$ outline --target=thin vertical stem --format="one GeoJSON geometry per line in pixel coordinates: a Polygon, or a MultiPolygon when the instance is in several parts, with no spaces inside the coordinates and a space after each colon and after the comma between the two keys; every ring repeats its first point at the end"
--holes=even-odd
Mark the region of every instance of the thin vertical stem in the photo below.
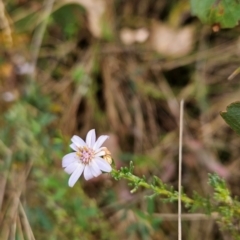
{"type": "Polygon", "coordinates": [[[182,232],[181,215],[181,210],[182,212],[181,205],[181,197],[182,173],[182,147],[183,129],[183,118],[184,104],[184,100],[181,100],[180,105],[180,120],[179,137],[179,161],[178,186],[178,240],[182,240],[182,232]]]}

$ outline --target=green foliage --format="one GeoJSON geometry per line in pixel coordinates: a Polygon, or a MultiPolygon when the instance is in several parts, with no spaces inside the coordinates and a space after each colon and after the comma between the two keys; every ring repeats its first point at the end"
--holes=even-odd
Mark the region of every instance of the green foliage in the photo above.
{"type": "Polygon", "coordinates": [[[60,28],[65,39],[71,39],[77,36],[78,30],[82,27],[83,23],[83,17],[85,12],[81,5],[77,4],[67,4],[60,8],[52,14],[52,23],[56,22],[59,26],[59,30],[60,28]]]}
{"type": "Polygon", "coordinates": [[[240,203],[236,198],[234,199],[233,200],[227,187],[225,180],[220,178],[217,174],[210,174],[209,177],[209,184],[213,187],[214,191],[212,203],[211,204],[212,211],[218,212],[220,217],[218,221],[223,230],[225,230],[229,231],[234,238],[235,239],[239,239],[239,231],[235,224],[236,220],[240,218],[240,213],[239,209],[240,203]]]}
{"type": "Polygon", "coordinates": [[[40,87],[33,83],[27,87],[25,96],[19,101],[13,104],[1,118],[1,122],[5,127],[0,130],[0,154],[2,161],[0,161],[0,175],[7,175],[11,168],[24,169],[30,164],[32,167],[29,179],[30,184],[26,187],[27,191],[25,196],[27,203],[25,207],[26,212],[35,236],[39,239],[79,239],[79,235],[83,239],[89,240],[94,239],[115,239],[114,234],[110,231],[109,226],[97,204],[95,200],[89,199],[84,192],[80,185],[73,190],[67,187],[67,181],[68,175],[63,172],[61,166],[61,159],[66,151],[62,136],[52,127],[56,122],[56,118],[51,112],[51,99],[42,93],[40,87]]]}
{"type": "Polygon", "coordinates": [[[227,111],[225,112],[221,112],[220,114],[226,122],[234,131],[240,135],[240,102],[235,102],[227,106],[227,111]]]}
{"type": "MultiPolygon", "coordinates": [[[[216,174],[209,174],[209,184],[213,189],[213,195],[204,197],[195,192],[194,192],[192,198],[188,197],[181,189],[181,200],[185,205],[191,212],[202,211],[209,216],[213,213],[219,213],[218,221],[220,225],[224,230],[229,231],[234,238],[238,239],[239,234],[238,230],[235,225],[236,219],[240,219],[240,210],[239,212],[240,202],[236,198],[233,200],[227,187],[225,180],[221,178],[216,174]]],[[[145,177],[139,178],[133,174],[133,165],[134,164],[130,163],[130,168],[125,167],[118,170],[113,170],[112,175],[116,180],[125,179],[129,181],[130,185],[134,187],[131,193],[132,193],[138,190],[140,186],[152,190],[154,194],[149,198],[151,199],[159,195],[162,202],[174,202],[178,201],[179,193],[172,188],[163,183],[158,177],[154,176],[153,181],[150,183],[147,182],[145,177]]],[[[153,205],[150,205],[150,213],[152,210],[153,205]]]]}
{"type": "MultiPolygon", "coordinates": [[[[172,202],[177,200],[178,198],[178,193],[171,187],[170,187],[162,182],[157,176],[154,176],[152,182],[148,183],[144,175],[142,178],[134,175],[133,172],[134,167],[132,162],[130,162],[130,166],[129,168],[125,167],[120,168],[120,170],[117,170],[113,169],[111,173],[112,177],[116,180],[124,179],[128,180],[133,188],[130,193],[133,193],[137,191],[139,187],[142,187],[153,190],[154,195],[150,197],[154,197],[159,195],[162,199],[163,201],[168,202],[172,202]]],[[[182,194],[181,197],[182,201],[189,204],[193,201],[184,194],[182,194]]]]}
{"type": "Polygon", "coordinates": [[[193,195],[194,204],[187,204],[186,207],[189,208],[190,212],[203,211],[208,215],[211,215],[212,209],[210,200],[209,196],[205,197],[200,196],[197,192],[194,192],[193,195]]]}
{"type": "Polygon", "coordinates": [[[202,1],[196,0],[191,0],[191,8],[193,15],[199,17],[201,21],[205,24],[207,24],[212,25],[217,24],[222,28],[232,28],[238,25],[238,21],[240,20],[240,1],[236,0],[200,0],[202,1]]]}
{"type": "Polygon", "coordinates": [[[231,203],[232,201],[229,190],[228,189],[226,185],[226,182],[216,174],[209,174],[209,185],[211,185],[213,187],[214,191],[214,197],[217,201],[225,203],[231,203]]]}

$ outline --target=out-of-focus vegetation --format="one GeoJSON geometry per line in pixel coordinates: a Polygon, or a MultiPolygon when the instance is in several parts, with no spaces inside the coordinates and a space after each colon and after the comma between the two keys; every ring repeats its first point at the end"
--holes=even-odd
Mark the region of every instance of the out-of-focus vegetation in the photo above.
{"type": "MultiPolygon", "coordinates": [[[[213,192],[207,183],[209,172],[214,172],[225,179],[233,195],[239,196],[240,139],[225,123],[219,114],[226,106],[240,98],[239,77],[237,73],[231,81],[226,80],[239,66],[239,27],[230,30],[202,25],[197,18],[191,16],[189,1],[159,0],[78,0],[42,1],[12,0],[0,1],[0,137],[0,239],[88,239],[177,239],[177,205],[160,202],[158,198],[144,198],[150,193],[146,189],[131,195],[126,182],[115,182],[108,174],[87,182],[82,179],[71,190],[67,184],[68,176],[61,168],[61,158],[69,151],[70,138],[74,134],[84,137],[90,128],[96,128],[98,134],[105,133],[110,135],[110,140],[106,143],[114,158],[117,167],[128,165],[130,161],[134,162],[136,174],[151,179],[153,175],[159,176],[164,183],[177,187],[179,100],[185,99],[185,115],[182,183],[186,193],[190,196],[196,192],[206,197],[213,192]]],[[[183,239],[232,239],[227,230],[220,231],[215,219],[196,214],[183,215],[183,239]]],[[[238,228],[239,221],[237,218],[232,227],[238,228]]]]}
{"type": "Polygon", "coordinates": [[[218,28],[232,28],[238,25],[238,21],[240,20],[240,2],[238,1],[221,0],[223,1],[207,0],[199,1],[195,0],[191,0],[192,13],[199,17],[204,23],[212,25],[217,25],[218,28]]]}

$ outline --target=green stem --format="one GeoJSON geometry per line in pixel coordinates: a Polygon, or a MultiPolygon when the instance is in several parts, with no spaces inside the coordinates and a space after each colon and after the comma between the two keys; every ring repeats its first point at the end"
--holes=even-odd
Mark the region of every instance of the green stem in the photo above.
{"type": "MultiPolygon", "coordinates": [[[[123,171],[119,170],[113,169],[111,173],[112,176],[116,179],[125,179],[134,184],[136,187],[137,188],[140,186],[149,189],[151,189],[154,193],[155,194],[163,196],[167,198],[177,200],[178,196],[177,192],[174,192],[174,193],[164,188],[161,188],[161,186],[156,186],[152,184],[147,183],[145,180],[134,175],[130,172],[128,172],[124,173],[123,171]]],[[[183,203],[188,204],[193,204],[194,200],[190,198],[185,195],[181,195],[181,199],[183,203]]]]}

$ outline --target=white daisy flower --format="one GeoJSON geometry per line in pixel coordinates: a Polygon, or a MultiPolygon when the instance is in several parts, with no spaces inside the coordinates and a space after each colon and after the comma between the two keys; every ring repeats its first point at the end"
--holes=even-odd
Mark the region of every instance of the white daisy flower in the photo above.
{"type": "Polygon", "coordinates": [[[108,137],[107,135],[103,135],[99,137],[96,142],[96,137],[95,130],[93,129],[88,132],[86,139],[86,142],[76,135],[71,138],[72,143],[70,146],[75,152],[65,155],[62,160],[62,166],[64,169],[64,171],[71,175],[69,179],[68,184],[72,188],[76,182],[80,177],[83,172],[84,178],[87,180],[91,179],[91,178],[99,176],[102,172],[111,172],[112,169],[110,163],[102,157],[108,155],[109,157],[110,153],[106,148],[101,146],[108,137]]]}

